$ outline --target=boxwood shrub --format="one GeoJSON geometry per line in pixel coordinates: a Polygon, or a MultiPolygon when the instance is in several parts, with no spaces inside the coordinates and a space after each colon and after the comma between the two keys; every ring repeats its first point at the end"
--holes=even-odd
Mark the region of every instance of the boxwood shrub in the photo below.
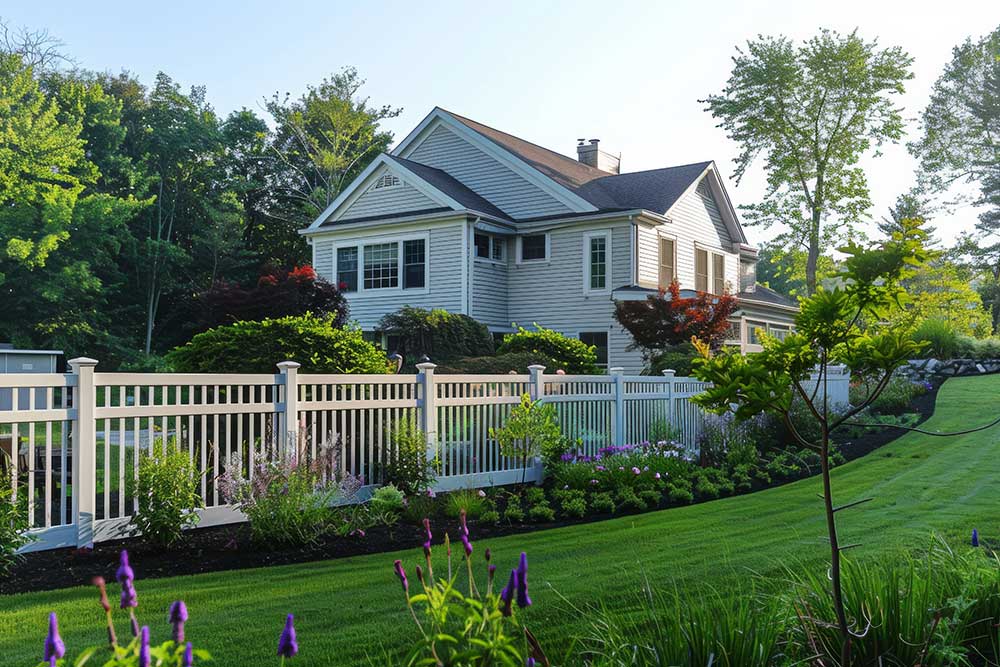
{"type": "Polygon", "coordinates": [[[167,356],[168,363],[178,372],[253,373],[276,373],[276,364],[282,361],[291,360],[300,363],[304,372],[340,374],[385,373],[389,370],[385,353],[363,339],[361,330],[336,328],[329,317],[317,317],[308,313],[300,316],[291,316],[260,321],[244,321],[211,329],[197,335],[188,343],[171,351],[167,356]]]}
{"type": "Polygon", "coordinates": [[[497,350],[498,354],[529,353],[535,355],[543,355],[553,361],[554,367],[547,367],[547,372],[553,373],[560,369],[569,374],[596,374],[601,372],[597,366],[596,347],[587,345],[578,339],[569,338],[557,332],[536,325],[536,330],[532,331],[519,327],[517,332],[506,336],[497,350]]]}
{"type": "Polygon", "coordinates": [[[494,350],[493,339],[487,327],[469,316],[440,309],[429,310],[410,306],[405,306],[396,312],[387,314],[380,320],[377,329],[392,339],[392,351],[402,354],[407,364],[412,366],[425,354],[434,362],[438,364],[469,356],[491,354],[494,350]]]}

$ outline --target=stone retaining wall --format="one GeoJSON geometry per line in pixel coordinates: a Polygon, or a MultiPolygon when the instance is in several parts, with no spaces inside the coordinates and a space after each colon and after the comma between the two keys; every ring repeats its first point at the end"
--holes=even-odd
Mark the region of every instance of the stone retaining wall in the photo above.
{"type": "Polygon", "coordinates": [[[973,359],[954,359],[948,360],[926,359],[909,360],[906,364],[897,370],[896,374],[914,381],[928,381],[936,379],[942,379],[950,377],[980,375],[1000,372],[1000,359],[977,360],[973,359]]]}

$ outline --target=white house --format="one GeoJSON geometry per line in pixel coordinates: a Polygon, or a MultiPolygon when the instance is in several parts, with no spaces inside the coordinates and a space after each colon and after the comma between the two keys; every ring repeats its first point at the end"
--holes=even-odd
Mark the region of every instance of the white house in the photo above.
{"type": "Polygon", "coordinates": [[[738,293],[742,308],[734,323],[733,343],[752,351],[762,329],[779,336],[788,331],[796,308],[791,301],[755,283],[756,250],[749,244],[713,161],[630,173],[619,173],[620,158],[601,150],[597,140],[579,141],[576,160],[436,107],[391,153],[380,155],[303,233],[312,245],[314,268],[325,278],[345,285],[353,319],[366,331],[373,331],[382,316],[405,305],[467,313],[499,334],[536,323],[598,346],[600,362],[636,373],[643,367],[642,353],[628,349],[632,337],[613,320],[614,300],[644,298],[676,277],[682,289],[738,293]]]}

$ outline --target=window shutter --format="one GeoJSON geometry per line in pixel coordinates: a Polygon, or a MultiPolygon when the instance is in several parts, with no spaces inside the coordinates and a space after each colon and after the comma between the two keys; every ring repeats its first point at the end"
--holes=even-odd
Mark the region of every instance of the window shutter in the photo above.
{"type": "Polygon", "coordinates": [[[674,255],[674,240],[660,237],[659,252],[659,273],[658,280],[659,286],[666,288],[675,279],[674,255]]]}
{"type": "Polygon", "coordinates": [[[696,248],[695,253],[695,290],[707,292],[709,288],[708,285],[708,251],[696,248]]]}
{"type": "Polygon", "coordinates": [[[725,291],[725,259],[723,255],[719,254],[713,254],[713,293],[722,295],[725,291]]]}

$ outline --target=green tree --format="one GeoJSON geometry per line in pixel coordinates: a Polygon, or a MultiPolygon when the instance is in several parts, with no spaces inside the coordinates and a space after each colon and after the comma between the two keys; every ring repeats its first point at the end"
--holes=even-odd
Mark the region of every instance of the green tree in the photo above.
{"type": "Polygon", "coordinates": [[[836,513],[865,501],[861,499],[837,507],[834,503],[830,471],[830,434],[872,403],[888,385],[896,369],[921,348],[911,340],[909,327],[885,322],[885,315],[905,294],[901,282],[928,257],[922,245],[926,234],[916,225],[905,224],[903,230],[871,249],[853,243],[841,249],[847,255],[837,287],[819,290],[803,301],[796,319],[796,331],[782,340],[765,337],[762,352],[746,356],[730,350],[713,355],[707,343],[698,345],[703,356],[694,362],[694,375],[712,385],[693,400],[705,408],[719,414],[732,411],[740,421],[767,412],[780,417],[799,444],[820,454],[823,491],[822,496],[831,553],[830,579],[833,604],[842,641],[839,661],[830,664],[851,665],[851,645],[856,633],[864,633],[858,619],[849,619],[845,610],[841,580],[841,551],[849,547],[839,542],[836,513]],[[841,409],[830,404],[825,391],[814,390],[806,383],[815,368],[819,374],[819,383],[824,383],[832,364],[846,364],[854,378],[866,381],[872,392],[857,404],[841,409]],[[816,423],[818,436],[813,438],[798,429],[792,415],[801,404],[816,423]]]}
{"type": "Polygon", "coordinates": [[[739,52],[724,92],[706,98],[707,108],[741,149],[735,174],[738,184],[757,157],[763,155],[768,187],[763,202],[745,207],[749,224],[767,227],[777,223],[786,227],[780,238],[786,246],[802,247],[806,252],[806,292],[816,291],[818,262],[823,248],[851,237],[856,223],[863,219],[871,205],[867,179],[857,162],[873,148],[902,138],[903,120],[891,97],[904,93],[904,82],[912,77],[910,57],[899,47],[879,49],[876,41],[867,42],[854,32],[846,36],[825,29],[821,33],[797,47],[786,37],[761,37],[739,52]],[[829,224],[831,216],[836,216],[836,224],[829,224]]]}
{"type": "Polygon", "coordinates": [[[287,216],[301,228],[314,220],[371,161],[391,144],[393,134],[380,128],[381,121],[398,117],[402,110],[388,106],[375,107],[369,105],[369,99],[358,95],[365,82],[354,68],[347,67],[315,86],[310,86],[305,94],[293,102],[287,95],[281,99],[277,94],[265,105],[276,126],[272,150],[285,167],[280,192],[292,206],[287,216]]]}
{"type": "MultiPolygon", "coordinates": [[[[756,272],[757,282],[782,294],[793,296],[803,296],[807,294],[806,268],[808,253],[799,247],[788,247],[779,239],[765,243],[759,250],[756,272]]],[[[818,286],[826,284],[836,273],[837,263],[830,255],[823,253],[816,260],[816,278],[818,286]]]]}

